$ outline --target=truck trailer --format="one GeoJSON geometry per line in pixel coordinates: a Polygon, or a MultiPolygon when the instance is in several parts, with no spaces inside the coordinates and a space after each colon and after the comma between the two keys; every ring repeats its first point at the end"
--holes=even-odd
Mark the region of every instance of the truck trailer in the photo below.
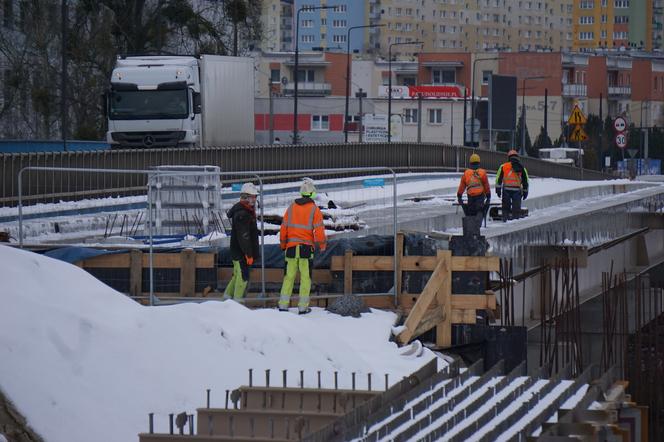
{"type": "Polygon", "coordinates": [[[113,71],[106,102],[108,121],[107,142],[114,148],[208,147],[254,143],[254,67],[252,58],[208,55],[198,56],[136,56],[119,58],[113,71]]]}

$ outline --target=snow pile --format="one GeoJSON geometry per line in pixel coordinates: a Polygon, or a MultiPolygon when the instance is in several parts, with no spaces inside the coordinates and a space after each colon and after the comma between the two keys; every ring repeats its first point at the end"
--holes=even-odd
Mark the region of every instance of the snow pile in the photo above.
{"type": "Polygon", "coordinates": [[[304,316],[270,310],[250,310],[232,301],[157,307],[143,307],[101,283],[79,268],[60,261],[5,246],[0,246],[0,343],[0,386],[35,430],[49,441],[135,441],[137,433],[147,430],[147,414],[154,411],[157,431],[167,431],[167,413],[186,411],[193,414],[196,408],[204,405],[206,388],[212,389],[212,407],[222,407],[226,390],[247,384],[248,368],[253,368],[255,383],[264,383],[264,369],[271,368],[273,385],[281,383],[281,369],[288,369],[290,386],[299,382],[299,370],[305,370],[305,386],[316,386],[316,371],[321,370],[324,387],[333,385],[334,371],[339,371],[340,388],[351,387],[351,372],[357,372],[358,388],[364,388],[368,372],[379,380],[387,372],[392,384],[435,357],[427,349],[417,358],[400,355],[397,345],[388,341],[395,314],[375,310],[359,319],[340,317],[315,308],[311,314],[304,316]]]}

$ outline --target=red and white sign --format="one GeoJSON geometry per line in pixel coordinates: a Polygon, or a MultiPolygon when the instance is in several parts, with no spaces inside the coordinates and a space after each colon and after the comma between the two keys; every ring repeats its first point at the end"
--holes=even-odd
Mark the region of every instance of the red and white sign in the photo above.
{"type": "Polygon", "coordinates": [[[627,137],[624,133],[620,133],[616,135],[615,140],[616,145],[620,148],[625,148],[627,144],[627,137]]]}
{"type": "MultiPolygon", "coordinates": [[[[392,99],[407,98],[417,98],[419,94],[424,98],[464,98],[464,87],[455,85],[444,85],[439,86],[392,86],[392,99]]],[[[379,86],[379,97],[387,98],[388,94],[388,86],[379,86]]]]}
{"type": "Polygon", "coordinates": [[[614,121],[613,125],[616,132],[621,133],[625,131],[627,127],[627,125],[626,120],[622,117],[617,117],[614,121]]]}

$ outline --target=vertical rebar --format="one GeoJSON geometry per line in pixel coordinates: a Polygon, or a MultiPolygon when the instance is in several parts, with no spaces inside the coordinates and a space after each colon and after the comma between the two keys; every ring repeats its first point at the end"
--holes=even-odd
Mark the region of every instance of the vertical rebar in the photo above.
{"type": "Polygon", "coordinates": [[[286,388],[287,386],[287,370],[285,369],[283,370],[282,371],[282,384],[283,388],[286,388]]]}
{"type": "Polygon", "coordinates": [[[248,369],[249,381],[249,387],[252,387],[253,385],[253,369],[251,368],[248,369]]]}
{"type": "Polygon", "coordinates": [[[149,413],[149,434],[154,434],[154,413],[149,413]]]}
{"type": "Polygon", "coordinates": [[[174,415],[175,414],[171,413],[169,415],[169,434],[172,435],[174,434],[174,424],[173,419],[174,415]]]}
{"type": "Polygon", "coordinates": [[[206,391],[206,408],[210,409],[210,395],[211,391],[212,390],[208,389],[206,391]]]}

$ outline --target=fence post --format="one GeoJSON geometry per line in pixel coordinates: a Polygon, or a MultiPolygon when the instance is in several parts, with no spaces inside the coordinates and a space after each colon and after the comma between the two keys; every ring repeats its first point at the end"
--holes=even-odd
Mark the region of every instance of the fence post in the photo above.
{"type": "Polygon", "coordinates": [[[195,293],[195,283],[196,261],[196,255],[193,249],[187,248],[180,253],[180,294],[184,297],[193,297],[195,293]]]}

